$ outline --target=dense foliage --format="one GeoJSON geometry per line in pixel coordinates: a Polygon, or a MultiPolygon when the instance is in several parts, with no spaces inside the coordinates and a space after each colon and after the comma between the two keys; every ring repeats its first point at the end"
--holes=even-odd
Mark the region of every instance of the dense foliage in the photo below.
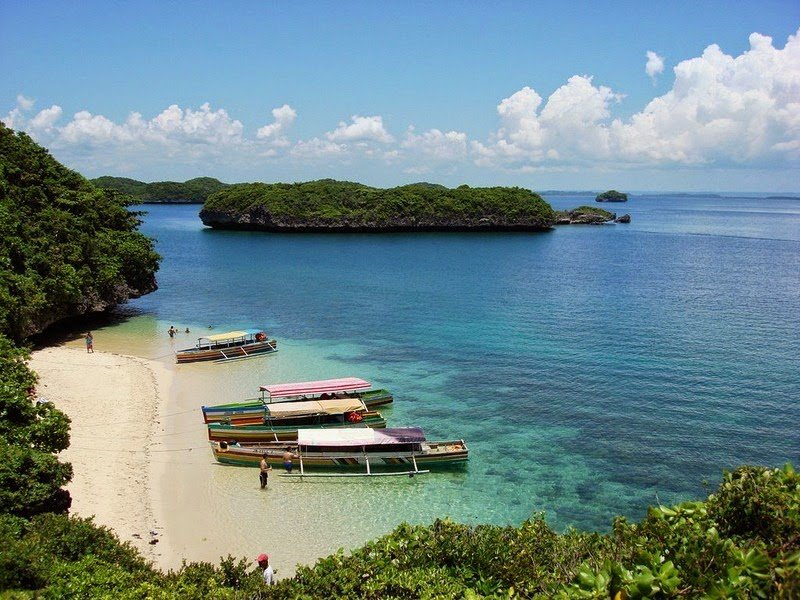
{"type": "Polygon", "coordinates": [[[64,317],[100,310],[155,289],[154,274],[158,267],[159,256],[154,252],[152,241],[137,231],[139,220],[136,213],[130,212],[120,194],[96,188],[80,175],[62,166],[44,149],[23,133],[15,133],[0,123],[0,329],[16,341],[22,340],[64,317]]]}
{"type": "Polygon", "coordinates": [[[268,184],[258,183],[233,185],[212,195],[206,202],[200,215],[206,223],[211,215],[220,213],[239,214],[247,212],[267,215],[273,223],[288,223],[303,222],[316,227],[336,226],[376,228],[397,226],[410,227],[441,227],[451,223],[470,227],[524,224],[546,228],[554,223],[554,214],[551,207],[540,196],[526,189],[514,187],[473,188],[464,185],[454,189],[426,183],[413,184],[387,189],[373,188],[362,184],[329,180],[319,180],[310,182],[289,184],[283,183],[268,184]]]}
{"type": "Polygon", "coordinates": [[[182,183],[168,181],[147,183],[128,178],[104,176],[91,180],[93,184],[101,188],[112,190],[129,195],[141,202],[152,203],[203,203],[212,194],[228,186],[212,177],[201,177],[192,179],[182,183]]]}
{"type": "Polygon", "coordinates": [[[596,202],[622,202],[627,201],[628,197],[626,193],[619,192],[615,190],[609,190],[596,196],[596,202]]]}

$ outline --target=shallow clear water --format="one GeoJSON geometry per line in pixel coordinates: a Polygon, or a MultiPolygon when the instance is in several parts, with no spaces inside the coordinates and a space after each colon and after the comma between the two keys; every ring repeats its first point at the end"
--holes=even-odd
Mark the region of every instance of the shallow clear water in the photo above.
{"type": "MultiPolygon", "coordinates": [[[[276,356],[198,370],[204,404],[251,397],[259,384],[339,376],[361,376],[393,391],[397,402],[384,412],[392,425],[421,425],[430,439],[465,438],[472,452],[469,467],[462,472],[429,475],[411,482],[318,482],[306,487],[283,486],[292,502],[359,507],[349,517],[319,509],[320,518],[337,521],[334,548],[358,543],[403,521],[426,522],[443,515],[464,522],[516,523],[541,510],[555,528],[607,529],[614,514],[639,518],[649,505],[703,496],[723,470],[745,463],[777,465],[800,459],[800,201],[639,196],[604,208],[632,214],[630,225],[560,227],[551,233],[327,235],[213,231],[202,227],[196,206],[147,206],[143,232],[156,238],[163,259],[157,292],[135,301],[126,310],[137,315],[116,329],[139,336],[142,355],[165,355],[172,349],[164,331],[171,325],[194,330],[171,344],[191,345],[195,332],[262,325],[281,343],[276,356]]],[[[250,510],[239,489],[242,469],[215,470],[214,494],[226,496],[232,512],[250,510]]],[[[556,209],[593,203],[591,197],[551,197],[556,209]]]]}

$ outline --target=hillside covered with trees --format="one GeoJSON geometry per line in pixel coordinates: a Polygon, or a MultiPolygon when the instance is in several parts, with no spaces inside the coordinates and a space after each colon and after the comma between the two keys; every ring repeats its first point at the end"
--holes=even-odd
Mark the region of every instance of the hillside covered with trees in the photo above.
{"type": "Polygon", "coordinates": [[[102,188],[116,191],[131,196],[136,200],[143,203],[203,203],[212,194],[228,186],[229,185],[210,177],[201,177],[192,179],[182,183],[168,181],[147,183],[128,178],[107,176],[103,176],[90,181],[95,185],[102,188]]]}
{"type": "Polygon", "coordinates": [[[216,228],[233,229],[251,229],[271,231],[389,231],[514,230],[536,231],[550,229],[555,221],[555,214],[548,203],[531,191],[516,187],[473,188],[465,185],[452,189],[443,186],[421,183],[386,189],[376,188],[356,183],[327,180],[320,180],[302,183],[257,183],[232,185],[210,196],[199,215],[205,224],[216,228]]]}
{"type": "Polygon", "coordinates": [[[79,174],[66,168],[23,133],[15,133],[0,122],[0,329],[16,341],[21,341],[63,318],[103,310],[156,289],[155,275],[159,260],[152,241],[137,231],[139,220],[137,213],[127,210],[128,199],[117,192],[97,188],[79,174]]]}

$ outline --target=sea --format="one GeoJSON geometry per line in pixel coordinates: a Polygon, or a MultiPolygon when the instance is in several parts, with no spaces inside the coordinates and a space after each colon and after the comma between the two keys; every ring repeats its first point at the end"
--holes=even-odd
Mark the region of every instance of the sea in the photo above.
{"type": "MultiPolygon", "coordinates": [[[[559,226],[546,233],[291,234],[219,231],[202,226],[198,205],[143,205],[141,232],[153,237],[163,260],[157,276],[159,289],[119,309],[110,330],[133,342],[132,353],[170,361],[176,346],[191,346],[201,334],[261,326],[280,343],[278,354],[229,364],[177,367],[181,377],[203,382],[197,397],[198,446],[205,443],[199,405],[255,397],[259,385],[347,376],[361,377],[394,393],[395,403],[383,411],[391,426],[421,426],[429,440],[465,439],[471,453],[467,468],[407,478],[329,480],[284,486],[286,503],[312,508],[292,526],[299,540],[325,529],[334,537],[315,552],[354,547],[403,523],[428,523],[444,517],[466,524],[516,525],[540,513],[554,529],[609,530],[614,516],[641,519],[649,506],[705,498],[721,480],[722,472],[743,465],[800,466],[800,199],[726,196],[632,195],[627,203],[597,205],[632,217],[629,224],[559,226]],[[177,341],[166,338],[171,324],[180,330],[177,341]]],[[[244,468],[219,467],[207,495],[244,538],[261,503],[255,474],[244,468]]],[[[557,210],[595,203],[587,194],[545,197],[557,210]]],[[[209,451],[192,458],[213,463],[209,451]]],[[[300,563],[315,558],[298,553],[300,563]]]]}

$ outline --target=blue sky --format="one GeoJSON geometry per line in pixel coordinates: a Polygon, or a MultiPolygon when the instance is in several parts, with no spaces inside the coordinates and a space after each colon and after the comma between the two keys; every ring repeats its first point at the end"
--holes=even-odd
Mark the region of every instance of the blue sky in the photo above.
{"type": "Polygon", "coordinates": [[[90,177],[109,173],[148,181],[210,175],[226,181],[295,181],[329,177],[386,186],[424,180],[453,185],[519,185],[527,188],[752,191],[800,191],[800,2],[328,2],[80,2],[82,3],[4,1],[0,6],[0,57],[5,67],[0,87],[0,114],[7,125],[27,131],[60,160],[90,177]]]}

